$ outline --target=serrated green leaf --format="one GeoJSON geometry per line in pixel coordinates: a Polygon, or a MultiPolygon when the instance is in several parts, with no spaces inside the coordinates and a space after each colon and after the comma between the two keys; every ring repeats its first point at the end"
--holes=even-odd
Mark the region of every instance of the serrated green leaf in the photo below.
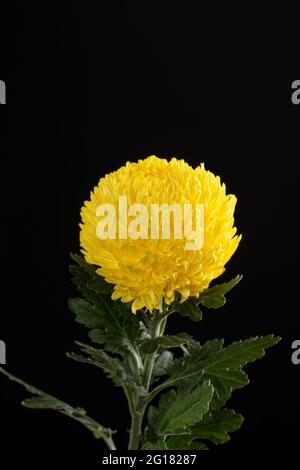
{"type": "Polygon", "coordinates": [[[88,282],[92,279],[89,273],[88,273],[83,269],[79,266],[75,265],[70,265],[69,270],[71,274],[72,275],[71,280],[76,287],[77,289],[87,300],[92,301],[95,299],[97,300],[97,294],[92,290],[87,287],[88,282]]]}
{"type": "Polygon", "coordinates": [[[85,410],[81,408],[75,408],[68,404],[32,386],[15,376],[0,368],[0,372],[7,376],[11,380],[23,386],[29,392],[36,396],[24,400],[22,403],[26,408],[49,409],[57,411],[79,422],[92,432],[95,438],[103,438],[106,442],[112,439],[111,438],[114,431],[104,427],[88,416],[86,414],[85,410]]]}
{"type": "Polygon", "coordinates": [[[89,328],[94,328],[102,326],[103,322],[101,319],[101,312],[93,305],[92,305],[84,299],[80,298],[70,298],[69,301],[69,307],[72,312],[76,315],[76,321],[84,325],[89,328]]]}
{"type": "Polygon", "coordinates": [[[70,255],[73,260],[77,263],[77,265],[90,275],[91,277],[95,277],[97,276],[96,269],[94,266],[86,262],[83,256],[79,254],[77,254],[71,253],[70,255]]]}
{"type": "Polygon", "coordinates": [[[150,442],[146,441],[142,447],[141,450],[168,450],[165,442],[164,439],[160,439],[153,442],[150,442]]]}
{"type": "Polygon", "coordinates": [[[193,436],[187,435],[180,435],[178,436],[173,436],[169,437],[166,441],[166,448],[169,450],[208,450],[208,448],[204,443],[195,441],[194,440],[193,436]]]}
{"type": "Polygon", "coordinates": [[[186,316],[190,318],[191,320],[196,321],[201,321],[202,319],[202,313],[199,307],[198,308],[199,301],[200,300],[195,298],[191,297],[182,303],[177,302],[175,303],[174,307],[178,313],[182,316],[186,316]]]}
{"type": "Polygon", "coordinates": [[[77,289],[89,303],[93,305],[101,310],[102,306],[101,298],[104,296],[109,302],[111,300],[110,295],[96,293],[95,290],[88,288],[88,284],[92,279],[90,275],[84,270],[79,266],[70,266],[70,271],[73,276],[71,280],[76,285],[77,289]]]}
{"type": "Polygon", "coordinates": [[[89,333],[94,343],[103,344],[106,351],[114,352],[126,355],[128,350],[134,351],[136,348],[136,341],[145,335],[144,326],[137,315],[133,315],[128,304],[112,300],[110,295],[112,291],[112,286],[105,282],[106,281],[97,274],[94,267],[90,265],[79,255],[71,255],[77,264],[70,267],[70,271],[73,276],[73,281],[86,300],[82,299],[70,299],[69,305],[71,310],[75,313],[77,321],[89,328],[94,329],[89,333]]]}
{"type": "Polygon", "coordinates": [[[135,341],[141,337],[143,333],[138,317],[132,314],[128,307],[120,302],[109,301],[103,298],[101,300],[103,309],[102,312],[102,334],[101,338],[99,332],[95,332],[91,333],[92,340],[101,344],[106,343],[113,347],[118,351],[134,347],[135,349],[135,341]]]}
{"type": "MultiPolygon", "coordinates": [[[[196,385],[203,375],[204,371],[199,367],[199,359],[198,354],[194,354],[190,352],[188,354],[174,360],[166,371],[166,372],[170,377],[158,387],[162,389],[175,386],[180,388],[182,387],[186,387],[187,384],[191,384],[196,385]]],[[[194,351],[194,345],[188,349],[190,351],[194,351]]]]}
{"type": "MultiPolygon", "coordinates": [[[[72,281],[76,286],[78,291],[92,304],[99,307],[98,302],[99,298],[103,295],[110,298],[113,288],[112,284],[106,283],[103,277],[98,275],[95,267],[85,262],[84,258],[79,255],[75,255],[71,254],[72,259],[78,264],[74,265],[70,265],[69,270],[72,275],[72,281]]],[[[101,309],[101,303],[100,306],[101,309]]]]}
{"type": "MultiPolygon", "coordinates": [[[[148,423],[154,428],[155,426],[155,421],[159,415],[158,407],[157,409],[154,405],[150,405],[148,409],[147,416],[148,423]]],[[[163,397],[167,397],[171,395],[167,395],[171,393],[172,395],[170,399],[170,403],[172,400],[172,399],[176,399],[176,395],[177,397],[175,390],[172,390],[167,393],[161,396],[163,397]]],[[[161,408],[162,406],[162,401],[161,403],[161,408]]]]}
{"type": "MultiPolygon", "coordinates": [[[[159,399],[159,413],[160,413],[164,414],[175,400],[177,399],[177,395],[176,390],[172,389],[169,390],[169,391],[161,395],[159,399]]],[[[153,414],[153,418],[155,416],[154,412],[153,414]]]]}
{"type": "Polygon", "coordinates": [[[76,321],[88,327],[94,329],[90,332],[90,336],[95,343],[108,345],[111,350],[123,354],[129,349],[137,348],[135,344],[137,340],[142,338],[145,334],[143,324],[136,315],[133,315],[128,306],[118,301],[114,301],[108,297],[103,295],[97,295],[91,292],[90,301],[81,298],[69,299],[69,308],[76,314],[76,321]]]}
{"type": "Polygon", "coordinates": [[[203,374],[200,381],[209,379],[214,387],[215,391],[211,406],[215,409],[223,405],[229,398],[233,390],[245,386],[248,382],[248,378],[242,367],[251,362],[263,357],[265,349],[274,345],[281,339],[271,335],[264,337],[257,337],[235,342],[224,349],[222,340],[215,339],[207,342],[202,346],[200,344],[196,347],[194,342],[193,347],[188,347],[189,354],[175,360],[169,372],[170,377],[164,384],[167,386],[179,385],[183,379],[184,383],[190,375],[191,377],[198,372],[203,374]]]}
{"type": "Polygon", "coordinates": [[[209,405],[213,395],[213,387],[209,380],[196,388],[190,393],[179,393],[176,399],[170,403],[170,399],[168,397],[167,408],[166,410],[166,405],[163,401],[161,408],[161,402],[160,400],[159,414],[159,418],[155,426],[157,433],[162,435],[173,434],[179,430],[183,430],[201,420],[202,416],[206,414],[209,409],[209,405]]]}
{"type": "Polygon", "coordinates": [[[281,339],[271,335],[263,337],[256,337],[238,341],[233,343],[222,350],[217,352],[213,357],[205,359],[200,365],[204,370],[204,377],[210,378],[215,387],[217,392],[214,397],[215,407],[222,406],[228,399],[234,389],[240,388],[248,384],[248,378],[245,372],[241,370],[245,365],[263,357],[265,353],[265,349],[274,345],[281,339]]]}
{"type": "Polygon", "coordinates": [[[224,408],[213,413],[206,414],[200,422],[195,424],[191,429],[191,433],[193,437],[209,440],[216,444],[223,444],[230,440],[229,432],[233,432],[239,429],[243,422],[243,418],[240,414],[236,414],[234,410],[224,408]]]}
{"type": "Polygon", "coordinates": [[[144,430],[144,434],[145,440],[153,445],[160,440],[158,433],[158,428],[161,417],[163,415],[167,412],[168,409],[177,398],[177,393],[173,388],[164,393],[160,395],[159,402],[159,409],[151,404],[149,407],[147,413],[147,418],[148,424],[144,430]]]}
{"type": "Polygon", "coordinates": [[[99,277],[95,278],[94,278],[87,282],[87,287],[98,294],[108,294],[112,293],[112,285],[107,283],[104,279],[104,278],[99,275],[96,275],[99,277]]]}
{"type": "Polygon", "coordinates": [[[220,284],[218,284],[208,288],[201,293],[198,301],[203,305],[208,308],[216,309],[222,307],[226,302],[225,294],[231,290],[235,286],[239,283],[242,278],[243,277],[239,275],[235,277],[235,278],[228,282],[220,284]]]}
{"type": "Polygon", "coordinates": [[[195,342],[187,347],[189,353],[175,360],[167,372],[168,379],[150,391],[149,401],[151,401],[156,394],[169,387],[187,387],[187,384],[191,389],[199,382],[209,379],[211,380],[215,390],[211,404],[211,408],[214,409],[221,407],[229,398],[233,390],[245,386],[248,382],[248,378],[246,373],[242,369],[248,362],[252,362],[264,355],[264,350],[278,342],[281,338],[270,336],[252,338],[242,341],[236,342],[226,348],[223,347],[224,341],[216,339],[206,342],[202,347],[199,343],[195,342]]]}
{"type": "Polygon", "coordinates": [[[116,386],[120,387],[126,385],[135,386],[134,372],[135,374],[134,366],[130,367],[126,367],[126,364],[120,359],[116,357],[112,357],[103,350],[95,348],[91,346],[78,342],[77,343],[80,347],[82,352],[88,356],[84,356],[74,353],[67,353],[67,356],[72,359],[77,361],[95,366],[104,370],[110,379],[112,379],[116,386]]]}
{"type": "Polygon", "coordinates": [[[112,293],[113,289],[113,285],[106,282],[104,278],[96,272],[96,268],[90,264],[87,263],[81,255],[75,254],[71,254],[71,258],[78,264],[76,265],[70,265],[70,271],[74,277],[80,280],[86,279],[85,286],[97,293],[104,294],[108,294],[112,293]]]}
{"type": "Polygon", "coordinates": [[[154,353],[157,349],[161,350],[170,348],[179,347],[183,345],[187,344],[193,339],[188,334],[184,333],[180,333],[176,335],[166,335],[155,338],[146,338],[142,339],[139,343],[141,351],[145,354],[150,354],[154,353]]]}
{"type": "Polygon", "coordinates": [[[89,332],[89,336],[90,338],[93,342],[101,345],[107,343],[109,340],[109,335],[105,330],[101,329],[94,329],[89,332]]]}

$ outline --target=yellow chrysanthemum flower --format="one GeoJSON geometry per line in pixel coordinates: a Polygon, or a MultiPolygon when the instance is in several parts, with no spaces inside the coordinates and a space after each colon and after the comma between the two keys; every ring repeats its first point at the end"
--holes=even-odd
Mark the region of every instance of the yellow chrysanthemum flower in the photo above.
{"type": "MultiPolygon", "coordinates": [[[[173,158],[169,162],[153,155],[136,163],[128,163],[118,170],[101,178],[98,185],[91,194],[91,199],[85,202],[81,212],[82,220],[80,236],[82,251],[87,262],[98,266],[97,272],[108,282],[114,284],[113,299],[121,299],[122,303],[132,301],[132,309],[134,313],[145,306],[151,312],[155,309],[159,309],[162,297],[168,305],[173,301],[176,292],[180,293],[182,303],[190,296],[198,297],[201,292],[208,287],[211,281],[223,273],[225,265],[237,248],[241,237],[236,235],[234,224],[234,211],[237,198],[233,195],[226,195],[226,189],[219,177],[206,170],[203,164],[194,169],[184,161],[173,158]],[[102,204],[112,204],[115,208],[118,217],[119,196],[127,196],[128,205],[137,203],[145,205],[149,210],[149,218],[151,204],[178,204],[183,208],[185,204],[192,204],[192,215],[195,216],[196,205],[202,205],[204,213],[204,245],[199,249],[185,250],[186,238],[174,239],[174,221],[172,226],[170,239],[132,238],[113,238],[100,239],[97,233],[97,226],[101,218],[97,213],[97,207],[102,204]]],[[[134,217],[128,217],[129,221],[134,217]]]]}

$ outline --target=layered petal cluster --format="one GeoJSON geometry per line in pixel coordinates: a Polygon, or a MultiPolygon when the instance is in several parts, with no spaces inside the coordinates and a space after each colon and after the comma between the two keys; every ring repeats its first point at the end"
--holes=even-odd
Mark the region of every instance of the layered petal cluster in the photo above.
{"type": "MultiPolygon", "coordinates": [[[[108,282],[114,284],[113,299],[119,299],[123,302],[132,302],[133,313],[144,307],[151,312],[155,309],[159,309],[162,297],[168,305],[173,302],[176,292],[180,293],[182,303],[190,296],[198,297],[201,292],[208,287],[211,281],[221,275],[225,269],[225,265],[237,248],[241,237],[236,235],[234,224],[234,211],[236,203],[236,196],[226,193],[225,185],[221,183],[220,178],[205,169],[203,164],[194,169],[183,160],[173,158],[169,161],[155,156],[151,156],[134,164],[129,162],[118,170],[101,178],[91,195],[90,200],[85,202],[81,212],[82,219],[80,237],[82,251],[87,262],[97,266],[97,271],[108,282]],[[192,218],[196,220],[196,206],[202,204],[204,215],[204,244],[200,249],[186,250],[186,240],[183,236],[180,240],[174,237],[174,223],[170,225],[171,229],[170,239],[153,239],[150,234],[151,222],[151,204],[179,204],[183,211],[185,204],[192,204],[192,218]],[[128,206],[136,203],[145,205],[149,215],[149,237],[134,239],[130,237],[119,239],[118,232],[115,238],[100,239],[97,233],[97,227],[101,216],[97,215],[97,207],[102,204],[112,204],[116,211],[116,220],[118,220],[120,196],[126,196],[128,206]]],[[[127,223],[135,218],[130,216],[127,223]]]]}

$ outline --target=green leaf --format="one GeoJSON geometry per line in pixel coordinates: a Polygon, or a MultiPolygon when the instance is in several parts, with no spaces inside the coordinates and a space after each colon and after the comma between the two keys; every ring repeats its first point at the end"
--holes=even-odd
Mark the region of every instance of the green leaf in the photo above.
{"type": "Polygon", "coordinates": [[[233,390],[245,386],[249,382],[246,374],[241,370],[247,363],[251,363],[258,359],[262,358],[265,354],[265,349],[274,345],[281,339],[270,335],[263,337],[256,337],[238,341],[221,350],[217,351],[212,357],[205,359],[201,362],[201,366],[204,370],[204,377],[210,378],[216,389],[216,393],[214,399],[216,408],[223,405],[229,398],[233,390]]]}
{"type": "Polygon", "coordinates": [[[158,439],[157,441],[151,442],[146,441],[142,447],[141,450],[168,450],[168,449],[164,440],[165,439],[158,439]]]}
{"type": "Polygon", "coordinates": [[[159,435],[175,434],[177,430],[183,430],[191,426],[201,420],[202,416],[206,414],[209,409],[209,405],[213,395],[213,387],[209,380],[198,387],[194,389],[191,393],[179,393],[175,400],[170,401],[170,396],[167,397],[167,402],[160,400],[159,413],[159,417],[155,424],[155,429],[159,435]]]}
{"type": "Polygon", "coordinates": [[[96,272],[96,268],[92,265],[87,263],[81,255],[71,254],[71,258],[78,264],[76,265],[70,265],[70,271],[74,277],[73,281],[79,288],[82,283],[87,287],[97,293],[106,294],[111,294],[113,290],[113,285],[106,282],[104,278],[96,272]]]}
{"type": "Polygon", "coordinates": [[[166,335],[155,338],[145,338],[140,341],[140,350],[145,354],[150,354],[154,353],[158,349],[162,350],[169,348],[179,347],[189,343],[192,339],[188,334],[184,333],[179,333],[179,334],[171,336],[166,335]]]}
{"type": "Polygon", "coordinates": [[[170,378],[165,382],[160,387],[177,385],[186,380],[193,377],[198,371],[201,381],[210,379],[215,390],[214,396],[212,402],[212,409],[220,408],[229,398],[233,390],[245,386],[248,382],[248,377],[241,367],[264,356],[265,349],[276,344],[281,339],[270,335],[265,337],[257,337],[239,341],[233,343],[227,347],[223,348],[223,340],[215,339],[207,342],[202,346],[194,342],[192,347],[188,346],[189,354],[175,360],[169,371],[170,378]]]}
{"type": "MultiPolygon", "coordinates": [[[[151,404],[148,408],[147,415],[148,424],[144,431],[144,436],[145,440],[153,446],[155,443],[160,442],[160,438],[158,435],[158,428],[161,417],[163,415],[167,412],[168,409],[177,398],[177,394],[174,389],[170,389],[165,393],[160,395],[159,402],[159,409],[151,404]]],[[[146,447],[150,449],[152,447],[146,447]]]]}
{"type": "Polygon", "coordinates": [[[178,313],[182,316],[186,316],[190,318],[191,320],[196,321],[201,321],[202,319],[202,313],[198,306],[199,302],[200,303],[199,299],[198,299],[191,297],[182,303],[179,303],[179,301],[176,301],[174,307],[178,313]]]}
{"type": "Polygon", "coordinates": [[[70,298],[69,301],[69,307],[72,312],[76,315],[76,321],[84,325],[89,328],[95,328],[99,326],[102,326],[103,322],[101,318],[101,311],[91,304],[85,300],[81,298],[70,298]]]}
{"type": "Polygon", "coordinates": [[[92,277],[96,277],[97,275],[96,271],[96,267],[91,264],[87,263],[84,258],[81,254],[77,254],[71,253],[70,255],[72,259],[76,262],[76,266],[77,265],[86,272],[92,277]]]}
{"type": "Polygon", "coordinates": [[[213,413],[206,414],[200,422],[195,424],[191,429],[192,436],[195,437],[209,440],[216,444],[223,444],[230,440],[229,432],[233,432],[239,429],[243,422],[243,418],[240,414],[236,414],[234,410],[224,408],[213,413]]]}
{"type": "Polygon", "coordinates": [[[75,408],[64,402],[28,384],[22,380],[6,371],[2,368],[0,368],[0,372],[7,376],[11,380],[24,386],[28,392],[29,392],[36,396],[26,399],[21,403],[26,407],[31,408],[55,410],[79,422],[92,432],[95,438],[102,438],[107,442],[111,440],[113,431],[104,427],[88,416],[86,414],[85,410],[81,408],[75,408]]]}
{"type": "Polygon", "coordinates": [[[143,439],[145,443],[142,449],[151,449],[152,446],[159,445],[163,445],[160,443],[161,439],[157,434],[157,425],[159,418],[160,413],[164,413],[168,408],[169,404],[176,400],[177,395],[175,390],[172,389],[165,393],[160,396],[159,404],[160,412],[158,408],[152,405],[149,406],[147,412],[147,425],[144,430],[143,439]]]}
{"type": "Polygon", "coordinates": [[[170,351],[166,350],[161,353],[156,360],[153,371],[153,378],[158,377],[165,375],[172,364],[174,359],[174,354],[170,351]]]}
{"type": "Polygon", "coordinates": [[[89,332],[89,336],[90,338],[93,342],[94,343],[101,344],[99,345],[107,343],[109,339],[109,335],[108,334],[105,330],[98,329],[94,329],[89,332]]]}
{"type": "Polygon", "coordinates": [[[201,304],[208,308],[216,309],[222,307],[226,302],[225,294],[231,290],[234,286],[238,284],[243,277],[239,275],[235,277],[235,278],[228,282],[212,286],[202,292],[198,300],[201,304]]]}
{"type": "Polygon", "coordinates": [[[94,278],[87,282],[87,287],[98,294],[111,294],[113,290],[112,285],[107,283],[104,279],[104,278],[97,274],[97,278],[94,278]]]}
{"type": "Polygon", "coordinates": [[[194,440],[193,436],[187,435],[180,435],[178,436],[172,436],[167,439],[166,444],[166,448],[169,450],[208,450],[207,446],[204,443],[195,441],[194,440]]]}
{"type": "MultiPolygon", "coordinates": [[[[148,403],[160,392],[168,387],[176,387],[178,393],[173,389],[161,396],[158,409],[149,407],[148,419],[149,423],[145,437],[148,442],[156,442],[160,436],[181,435],[188,435],[191,440],[184,441],[186,445],[198,445],[197,439],[203,439],[210,440],[215,443],[225,443],[229,438],[229,433],[239,428],[242,422],[242,417],[231,410],[223,409],[219,410],[230,397],[233,390],[242,387],[248,383],[248,377],[242,369],[247,363],[251,363],[265,355],[265,349],[276,344],[281,339],[271,335],[264,337],[257,337],[235,342],[225,348],[222,340],[215,339],[207,342],[202,346],[194,341],[186,347],[188,353],[174,361],[167,372],[169,378],[150,391],[148,403]],[[205,397],[202,387],[211,387],[212,392],[205,397]]],[[[170,442],[171,449],[178,444],[170,442]]]]}
{"type": "Polygon", "coordinates": [[[77,289],[83,296],[87,301],[98,308],[102,309],[102,305],[101,298],[105,298],[108,302],[112,301],[110,293],[104,293],[96,292],[95,289],[88,287],[89,283],[94,280],[88,272],[79,266],[70,266],[70,271],[72,275],[72,282],[76,285],[77,289]]]}
{"type": "Polygon", "coordinates": [[[203,375],[204,371],[199,367],[199,359],[198,354],[192,352],[195,351],[194,347],[190,347],[188,351],[192,351],[179,358],[174,360],[171,364],[169,368],[165,371],[170,377],[156,388],[162,390],[166,388],[176,386],[180,388],[185,387],[189,384],[196,385],[203,375]]]}
{"type": "Polygon", "coordinates": [[[106,283],[104,279],[96,273],[96,268],[86,262],[81,256],[75,255],[71,255],[77,264],[70,267],[70,270],[73,276],[73,281],[86,300],[82,299],[70,299],[69,303],[70,309],[76,314],[76,321],[92,329],[90,336],[95,343],[104,344],[104,348],[108,351],[119,353],[125,356],[129,349],[133,352],[136,348],[136,342],[145,336],[145,326],[140,320],[139,316],[132,314],[129,304],[125,304],[120,301],[115,301],[111,299],[112,285],[106,283]]]}
{"type": "Polygon", "coordinates": [[[126,383],[134,382],[132,378],[125,369],[123,364],[119,358],[112,357],[103,350],[97,349],[79,342],[76,343],[80,346],[82,352],[86,354],[87,356],[82,355],[74,353],[67,353],[67,357],[79,362],[95,366],[104,370],[110,379],[112,379],[116,386],[122,386],[126,383]]]}
{"type": "MultiPolygon", "coordinates": [[[[127,349],[135,346],[135,341],[139,339],[143,335],[144,331],[138,317],[132,313],[128,306],[117,301],[108,300],[103,297],[99,299],[99,305],[102,304],[102,323],[103,335],[105,335],[105,340],[104,342],[114,346],[119,351],[123,349],[127,349]]],[[[101,340],[101,345],[103,342],[103,337],[101,340]]],[[[94,336],[93,340],[97,340],[94,336]]]]}
{"type": "Polygon", "coordinates": [[[114,301],[104,295],[97,295],[92,293],[96,298],[91,297],[91,302],[80,298],[70,299],[69,306],[71,310],[76,316],[76,321],[88,327],[93,329],[90,333],[90,337],[95,343],[108,345],[111,350],[124,354],[129,349],[135,349],[137,340],[142,338],[145,334],[144,327],[138,316],[132,314],[128,306],[118,301],[114,301]]]}

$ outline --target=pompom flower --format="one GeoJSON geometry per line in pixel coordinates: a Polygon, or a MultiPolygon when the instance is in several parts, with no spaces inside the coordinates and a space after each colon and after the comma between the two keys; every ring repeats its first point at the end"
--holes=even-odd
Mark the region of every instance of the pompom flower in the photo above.
{"type": "MultiPolygon", "coordinates": [[[[185,301],[189,296],[198,297],[201,292],[208,287],[211,281],[221,275],[225,270],[225,265],[237,248],[241,237],[236,235],[234,224],[234,211],[236,203],[236,196],[226,194],[225,184],[221,184],[220,178],[207,170],[201,165],[194,169],[184,161],[173,158],[169,161],[151,156],[136,163],[129,163],[101,179],[91,194],[90,200],[85,202],[81,212],[82,219],[80,237],[82,252],[88,263],[98,266],[97,273],[104,277],[107,282],[114,284],[113,299],[119,299],[123,302],[132,302],[132,312],[145,307],[151,312],[155,309],[159,309],[162,297],[168,305],[174,301],[176,291],[181,295],[181,302],[185,301]],[[192,221],[196,219],[196,207],[202,205],[204,218],[203,231],[203,245],[194,249],[186,249],[187,237],[175,238],[175,220],[170,225],[170,239],[154,238],[150,235],[151,219],[151,208],[153,204],[163,204],[176,205],[184,209],[184,205],[189,204],[191,208],[192,221]],[[118,226],[115,238],[100,238],[97,232],[98,223],[103,217],[98,215],[97,209],[100,205],[107,204],[115,206],[117,221],[119,214],[119,200],[126,195],[128,205],[141,204],[147,208],[149,218],[146,230],[149,236],[145,237],[145,233],[139,238],[124,237],[124,227],[118,226]],[[121,229],[123,236],[119,237],[121,229]]],[[[135,217],[128,216],[128,224],[135,217]]],[[[159,235],[163,229],[160,221],[159,235]]]]}

